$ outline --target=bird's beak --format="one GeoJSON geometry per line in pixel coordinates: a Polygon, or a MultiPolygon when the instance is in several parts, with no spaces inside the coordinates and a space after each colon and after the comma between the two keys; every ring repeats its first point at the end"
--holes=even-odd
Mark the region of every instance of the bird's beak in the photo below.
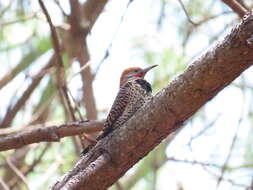
{"type": "Polygon", "coordinates": [[[144,71],[142,71],[144,75],[149,71],[155,67],[159,65],[153,65],[148,67],[144,69],[142,70],[144,71]]]}

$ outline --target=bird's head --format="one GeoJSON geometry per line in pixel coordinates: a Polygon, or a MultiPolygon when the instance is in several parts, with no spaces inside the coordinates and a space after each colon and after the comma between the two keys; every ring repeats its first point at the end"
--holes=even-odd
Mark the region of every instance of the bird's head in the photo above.
{"type": "Polygon", "coordinates": [[[122,87],[126,82],[137,79],[143,79],[148,71],[157,66],[158,65],[152,65],[154,66],[150,66],[144,69],[137,67],[132,67],[124,70],[121,76],[120,81],[120,87],[122,87]]]}

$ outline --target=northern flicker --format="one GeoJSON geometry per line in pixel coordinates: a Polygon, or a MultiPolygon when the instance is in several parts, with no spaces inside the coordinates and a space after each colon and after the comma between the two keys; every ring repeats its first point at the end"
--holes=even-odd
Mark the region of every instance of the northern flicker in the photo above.
{"type": "MultiPolygon", "coordinates": [[[[154,65],[143,69],[138,67],[134,67],[124,70],[120,78],[120,88],[105,122],[102,134],[97,138],[97,141],[105,137],[116,128],[120,126],[133,116],[133,115],[138,109],[144,105],[144,103],[150,100],[152,96],[151,94],[152,92],[151,86],[144,78],[147,72],[158,65],[154,65]]],[[[91,145],[82,152],[84,154],[94,145],[91,145]]]]}

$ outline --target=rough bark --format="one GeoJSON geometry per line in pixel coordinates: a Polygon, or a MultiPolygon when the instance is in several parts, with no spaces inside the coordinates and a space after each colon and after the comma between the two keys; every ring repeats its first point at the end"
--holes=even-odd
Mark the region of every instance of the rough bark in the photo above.
{"type": "Polygon", "coordinates": [[[222,41],[212,48],[189,66],[186,71],[174,80],[165,88],[155,95],[151,102],[142,107],[139,111],[122,126],[100,141],[83,157],[79,161],[72,170],[67,173],[64,178],[55,184],[51,189],[66,189],[103,190],[110,186],[130,168],[137,162],[146,155],[168,135],[180,127],[183,122],[190,117],[202,106],[216,95],[220,91],[237,77],[245,70],[253,64],[253,45],[248,43],[248,39],[252,38],[253,32],[253,17],[252,12],[243,19],[242,23],[238,24],[222,41]]]}

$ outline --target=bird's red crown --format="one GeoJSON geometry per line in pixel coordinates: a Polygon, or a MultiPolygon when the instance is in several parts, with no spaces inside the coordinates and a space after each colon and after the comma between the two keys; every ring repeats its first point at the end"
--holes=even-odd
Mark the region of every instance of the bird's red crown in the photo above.
{"type": "Polygon", "coordinates": [[[143,70],[142,68],[138,67],[130,67],[132,68],[128,68],[123,71],[120,78],[120,86],[122,86],[126,81],[127,83],[127,78],[128,80],[127,76],[131,74],[132,72],[133,78],[140,78],[144,77],[141,75],[143,75],[141,71],[143,70]]]}
{"type": "Polygon", "coordinates": [[[139,73],[137,72],[144,70],[142,68],[138,67],[132,67],[127,69],[126,69],[122,72],[121,77],[124,76],[128,75],[130,73],[134,72],[139,73]]]}
{"type": "Polygon", "coordinates": [[[120,87],[121,87],[127,82],[131,80],[140,79],[140,78],[143,79],[147,72],[153,68],[157,66],[158,65],[153,65],[151,66],[150,66],[144,69],[137,67],[132,67],[124,70],[122,73],[120,80],[120,87]]]}

